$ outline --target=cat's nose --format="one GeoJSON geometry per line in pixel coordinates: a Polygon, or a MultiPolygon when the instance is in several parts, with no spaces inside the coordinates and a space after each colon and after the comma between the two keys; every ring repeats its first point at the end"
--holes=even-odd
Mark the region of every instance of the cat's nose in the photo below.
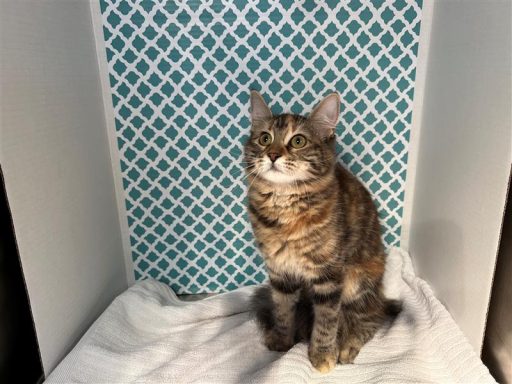
{"type": "Polygon", "coordinates": [[[270,152],[269,154],[268,152],[268,157],[270,158],[272,162],[274,162],[280,157],[282,156],[278,153],[274,152],[270,152]]]}

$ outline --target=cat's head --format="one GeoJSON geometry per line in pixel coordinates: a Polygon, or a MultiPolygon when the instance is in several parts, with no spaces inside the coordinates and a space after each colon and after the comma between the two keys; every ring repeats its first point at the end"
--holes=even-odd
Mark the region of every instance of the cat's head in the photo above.
{"type": "Polygon", "coordinates": [[[252,123],[250,136],[245,146],[245,165],[249,174],[279,184],[318,179],[332,170],[335,162],[335,131],[340,109],[340,99],[337,93],[331,94],[318,104],[308,117],[298,115],[284,114],[273,116],[261,95],[255,91],[251,91],[251,115],[252,123]]]}

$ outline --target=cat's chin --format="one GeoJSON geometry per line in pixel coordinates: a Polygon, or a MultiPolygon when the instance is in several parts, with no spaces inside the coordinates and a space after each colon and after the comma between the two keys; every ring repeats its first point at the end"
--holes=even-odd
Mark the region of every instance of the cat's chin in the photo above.
{"type": "Polygon", "coordinates": [[[270,169],[265,172],[261,174],[261,177],[270,182],[277,184],[285,184],[292,183],[299,180],[301,180],[294,175],[290,175],[274,169],[270,169]]]}

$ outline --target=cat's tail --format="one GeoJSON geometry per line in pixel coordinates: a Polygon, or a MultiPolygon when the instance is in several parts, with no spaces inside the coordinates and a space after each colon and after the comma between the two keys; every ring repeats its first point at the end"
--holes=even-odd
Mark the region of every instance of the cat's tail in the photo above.
{"type": "Polygon", "coordinates": [[[251,304],[251,311],[255,314],[256,320],[258,324],[261,329],[267,331],[272,329],[274,325],[273,304],[271,290],[270,286],[266,285],[258,287],[252,297],[251,304]]]}
{"type": "Polygon", "coordinates": [[[402,301],[398,300],[390,299],[384,299],[384,306],[385,324],[386,322],[385,328],[388,332],[391,329],[402,310],[403,306],[402,301]]]}
{"type": "Polygon", "coordinates": [[[394,319],[399,315],[402,310],[403,306],[401,300],[387,299],[386,298],[384,306],[385,305],[384,309],[385,313],[389,318],[394,319]]]}

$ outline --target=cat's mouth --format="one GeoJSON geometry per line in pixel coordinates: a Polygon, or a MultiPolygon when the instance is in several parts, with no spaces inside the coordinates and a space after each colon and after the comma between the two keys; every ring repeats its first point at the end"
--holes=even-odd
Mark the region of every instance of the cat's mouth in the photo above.
{"type": "Polygon", "coordinates": [[[297,180],[302,178],[297,174],[293,170],[289,169],[286,165],[281,163],[281,161],[272,162],[269,160],[262,167],[260,173],[261,177],[271,182],[279,184],[286,183],[291,183],[297,180]]]}
{"type": "Polygon", "coordinates": [[[295,176],[286,171],[280,164],[273,163],[266,166],[266,170],[262,173],[262,177],[267,180],[277,184],[285,183],[289,183],[295,181],[295,176]]]}
{"type": "Polygon", "coordinates": [[[284,173],[283,171],[277,163],[273,162],[268,167],[267,172],[271,172],[284,173]]]}
{"type": "Polygon", "coordinates": [[[268,172],[282,174],[283,172],[276,167],[273,166],[271,167],[266,171],[268,172]]]}

